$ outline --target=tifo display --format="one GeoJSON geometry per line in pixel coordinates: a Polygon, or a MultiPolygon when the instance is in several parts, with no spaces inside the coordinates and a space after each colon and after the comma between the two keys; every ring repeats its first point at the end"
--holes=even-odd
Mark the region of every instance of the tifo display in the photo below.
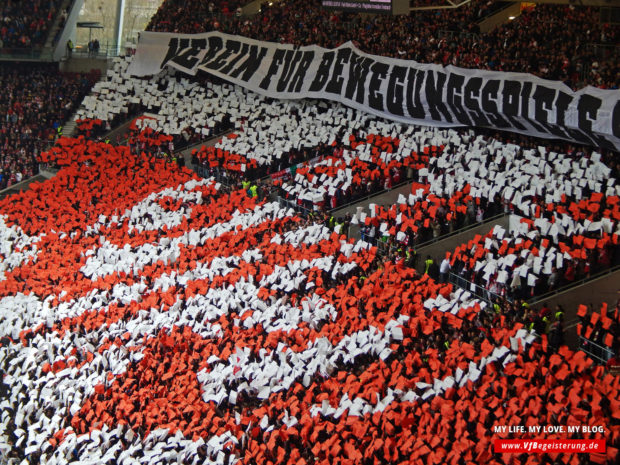
{"type": "MultiPolygon", "coordinates": [[[[205,465],[616,465],[620,443],[620,380],[618,362],[620,318],[620,147],[618,74],[611,47],[619,28],[599,22],[601,8],[551,5],[524,6],[521,15],[483,35],[478,29],[484,19],[509,6],[475,0],[462,7],[391,16],[392,1],[289,0],[264,4],[254,16],[241,0],[217,2],[165,0],[133,52],[106,61],[104,76],[61,73],[55,64],[3,62],[0,77],[0,184],[8,189],[0,193],[0,464],[205,465]]],[[[21,25],[15,1],[1,8],[1,40],[40,43],[66,32],[80,1],[57,17],[58,2],[26,1],[40,21],[21,25]]],[[[415,0],[410,7],[436,6],[447,2],[415,0]]],[[[68,55],[61,68],[85,64],[68,55]]]]}

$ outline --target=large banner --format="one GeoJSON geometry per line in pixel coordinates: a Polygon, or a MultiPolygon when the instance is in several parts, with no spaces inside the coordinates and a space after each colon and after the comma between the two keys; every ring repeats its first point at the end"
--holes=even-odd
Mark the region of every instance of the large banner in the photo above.
{"type": "Polygon", "coordinates": [[[493,128],[548,138],[559,138],[589,145],[620,150],[620,90],[606,90],[589,87],[576,92],[560,82],[541,79],[529,74],[472,70],[369,55],[358,50],[350,41],[334,50],[314,46],[301,47],[265,42],[214,32],[196,35],[143,32],[129,71],[134,76],[154,75],[169,66],[192,75],[201,70],[270,97],[282,99],[316,98],[327,99],[398,122],[443,127],[470,126],[493,128]]]}

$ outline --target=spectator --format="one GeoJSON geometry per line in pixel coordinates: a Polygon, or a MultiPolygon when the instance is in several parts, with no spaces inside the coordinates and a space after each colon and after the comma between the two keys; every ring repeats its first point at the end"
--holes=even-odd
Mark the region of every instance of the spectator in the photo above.
{"type": "Polygon", "coordinates": [[[557,288],[560,281],[560,273],[559,273],[557,268],[553,266],[552,271],[553,272],[549,275],[547,285],[549,291],[554,290],[557,288]]]}
{"type": "Polygon", "coordinates": [[[448,276],[451,269],[451,267],[449,255],[445,255],[447,256],[442,260],[440,267],[440,283],[447,283],[448,281],[448,276]]]}

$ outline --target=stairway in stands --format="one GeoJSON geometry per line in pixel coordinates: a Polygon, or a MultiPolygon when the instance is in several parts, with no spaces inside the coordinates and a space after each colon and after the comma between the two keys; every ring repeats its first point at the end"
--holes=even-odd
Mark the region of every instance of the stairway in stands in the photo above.
{"type": "Polygon", "coordinates": [[[73,114],[63,127],[63,136],[68,137],[72,137],[75,133],[77,125],[74,119],[76,115],[74,114],[73,114]]]}
{"type": "Polygon", "coordinates": [[[62,11],[69,11],[73,0],[63,0],[59,8],[55,18],[49,32],[46,42],[44,46],[44,50],[52,53],[55,45],[55,41],[56,37],[59,37],[63,26],[65,26],[61,24],[62,11]]]}
{"type": "Polygon", "coordinates": [[[477,24],[480,33],[487,33],[505,23],[512,20],[521,14],[521,2],[495,2],[493,7],[477,24]]]}

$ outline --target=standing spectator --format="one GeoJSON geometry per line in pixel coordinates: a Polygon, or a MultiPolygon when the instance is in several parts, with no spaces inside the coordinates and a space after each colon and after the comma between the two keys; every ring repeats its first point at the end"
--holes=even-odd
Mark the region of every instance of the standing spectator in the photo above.
{"type": "Polygon", "coordinates": [[[552,267],[552,272],[549,276],[547,282],[549,291],[555,290],[558,287],[560,279],[560,275],[556,267],[552,267]]]}
{"type": "Polygon", "coordinates": [[[448,253],[441,263],[440,268],[440,283],[444,283],[448,282],[448,277],[451,267],[450,262],[449,255],[448,253]]]}
{"type": "Polygon", "coordinates": [[[434,262],[431,256],[429,255],[427,255],[427,257],[425,261],[425,265],[424,274],[430,274],[430,269],[434,262]]]}

